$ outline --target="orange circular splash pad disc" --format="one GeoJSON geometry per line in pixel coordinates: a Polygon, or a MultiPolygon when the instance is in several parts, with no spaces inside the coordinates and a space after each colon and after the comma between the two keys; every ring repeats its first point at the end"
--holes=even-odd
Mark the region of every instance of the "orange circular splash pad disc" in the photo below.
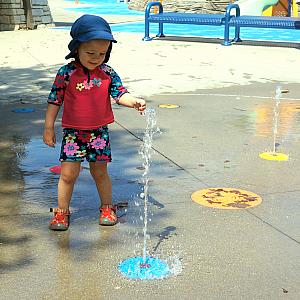
{"type": "Polygon", "coordinates": [[[261,197],[251,192],[245,190],[230,188],[208,188],[210,189],[205,189],[194,192],[191,197],[193,201],[201,205],[214,208],[223,209],[245,209],[253,207],[259,205],[262,201],[261,197]]]}
{"type": "Polygon", "coordinates": [[[289,156],[288,155],[283,153],[269,152],[263,152],[265,153],[260,153],[259,156],[261,158],[267,160],[280,161],[284,161],[288,160],[289,156]]]}
{"type": "Polygon", "coordinates": [[[178,108],[181,106],[174,104],[161,104],[157,106],[160,108],[164,108],[171,109],[178,108]]]}

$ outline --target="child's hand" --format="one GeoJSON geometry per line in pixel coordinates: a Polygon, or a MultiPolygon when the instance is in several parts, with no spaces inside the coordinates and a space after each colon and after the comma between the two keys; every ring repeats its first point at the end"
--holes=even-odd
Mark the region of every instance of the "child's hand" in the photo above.
{"type": "Polygon", "coordinates": [[[54,129],[45,128],[44,130],[43,139],[44,143],[49,146],[52,147],[54,147],[56,142],[56,138],[55,134],[54,129]]]}
{"type": "Polygon", "coordinates": [[[136,98],[136,100],[133,106],[133,108],[137,110],[142,114],[142,113],[146,108],[146,103],[144,99],[136,98]]]}

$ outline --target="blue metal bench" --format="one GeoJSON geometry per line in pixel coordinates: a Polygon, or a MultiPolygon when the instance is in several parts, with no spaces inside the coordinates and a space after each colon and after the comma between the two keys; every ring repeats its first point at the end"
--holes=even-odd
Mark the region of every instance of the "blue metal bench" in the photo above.
{"type": "Polygon", "coordinates": [[[241,41],[240,36],[240,27],[246,27],[284,29],[300,29],[300,18],[282,17],[274,17],[252,16],[241,16],[239,6],[236,4],[230,4],[227,6],[225,14],[199,14],[187,13],[165,12],[164,13],[162,4],[159,2],[149,2],[145,11],[145,35],[143,39],[145,41],[153,40],[149,35],[150,23],[158,23],[159,27],[157,37],[164,37],[163,28],[163,23],[184,24],[209,25],[216,26],[220,26],[224,25],[224,41],[221,43],[226,46],[230,45],[234,42],[241,41]],[[234,39],[230,40],[229,33],[229,27],[235,27],[235,35],[234,39]],[[156,7],[158,7],[158,13],[154,14],[151,14],[151,8],[156,7]],[[234,9],[235,14],[231,14],[234,9]]]}

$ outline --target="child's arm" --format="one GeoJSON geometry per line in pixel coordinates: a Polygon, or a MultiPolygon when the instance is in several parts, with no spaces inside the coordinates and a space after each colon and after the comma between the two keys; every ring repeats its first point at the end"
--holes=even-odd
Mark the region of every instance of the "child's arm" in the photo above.
{"type": "Polygon", "coordinates": [[[60,106],[51,104],[48,104],[47,110],[46,113],[43,138],[44,143],[51,147],[54,147],[56,142],[56,138],[54,128],[54,124],[60,108],[60,106]]]}
{"type": "Polygon", "coordinates": [[[137,110],[141,113],[146,109],[146,103],[144,99],[134,97],[129,93],[124,93],[119,99],[118,103],[124,106],[133,108],[137,110]]]}

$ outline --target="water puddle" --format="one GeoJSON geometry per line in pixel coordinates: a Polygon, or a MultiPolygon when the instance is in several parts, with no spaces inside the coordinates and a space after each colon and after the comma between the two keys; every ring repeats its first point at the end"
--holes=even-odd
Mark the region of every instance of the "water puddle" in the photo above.
{"type": "Polygon", "coordinates": [[[235,107],[235,113],[230,113],[229,119],[231,119],[228,124],[230,124],[235,128],[232,130],[239,130],[239,133],[243,133],[252,134],[256,137],[268,137],[273,139],[274,135],[274,130],[276,130],[276,142],[284,140],[285,141],[291,141],[300,138],[300,105],[299,101],[279,100],[277,104],[274,105],[274,100],[271,101],[261,101],[246,109],[238,111],[235,107]],[[276,127],[274,129],[274,109],[276,108],[276,127]]]}
{"type": "MultiPolygon", "coordinates": [[[[55,148],[51,148],[44,144],[41,138],[32,138],[25,147],[25,151],[19,165],[24,178],[24,185],[23,200],[25,207],[29,208],[32,204],[41,208],[34,207],[38,210],[48,211],[49,208],[57,205],[57,187],[59,176],[60,175],[50,170],[60,165],[59,161],[60,147],[59,143],[55,148]]],[[[77,181],[74,191],[74,195],[71,206],[74,210],[83,206],[91,207],[90,203],[98,208],[97,196],[97,192],[90,188],[93,183],[88,171],[84,171],[89,166],[83,162],[83,169],[80,175],[81,178],[77,181]],[[84,196],[86,193],[87,197],[84,196]]]]}

